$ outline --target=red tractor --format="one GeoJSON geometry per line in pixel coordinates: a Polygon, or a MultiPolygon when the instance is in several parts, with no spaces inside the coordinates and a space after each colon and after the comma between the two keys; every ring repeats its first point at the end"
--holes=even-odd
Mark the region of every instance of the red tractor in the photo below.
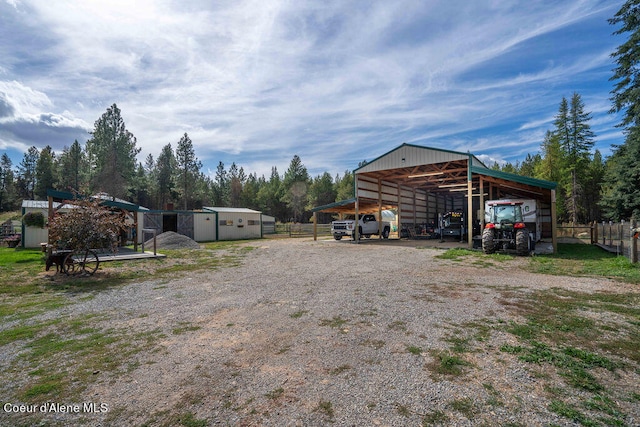
{"type": "Polygon", "coordinates": [[[485,202],[485,226],[482,237],[482,248],[484,253],[489,254],[498,250],[503,251],[514,251],[519,255],[528,255],[534,252],[536,239],[536,230],[529,230],[526,222],[533,221],[534,228],[536,220],[535,209],[536,204],[534,200],[496,200],[485,202]]]}

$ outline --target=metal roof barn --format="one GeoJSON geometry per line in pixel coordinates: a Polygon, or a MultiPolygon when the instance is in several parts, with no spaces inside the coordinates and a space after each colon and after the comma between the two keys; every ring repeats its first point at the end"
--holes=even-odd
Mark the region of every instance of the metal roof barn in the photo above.
{"type": "MultiPolygon", "coordinates": [[[[410,229],[424,223],[435,222],[443,212],[455,210],[464,212],[468,230],[474,230],[474,225],[484,225],[484,201],[505,198],[520,198],[535,199],[540,203],[542,218],[542,236],[551,239],[554,253],[556,249],[556,204],[555,195],[556,183],[493,170],[488,168],[473,154],[409,144],[402,144],[354,171],[354,198],[314,208],[312,212],[329,212],[343,214],[378,213],[378,219],[383,209],[394,209],[397,213],[399,231],[403,226],[410,229]]],[[[473,233],[467,233],[469,248],[473,246],[473,233]]]]}

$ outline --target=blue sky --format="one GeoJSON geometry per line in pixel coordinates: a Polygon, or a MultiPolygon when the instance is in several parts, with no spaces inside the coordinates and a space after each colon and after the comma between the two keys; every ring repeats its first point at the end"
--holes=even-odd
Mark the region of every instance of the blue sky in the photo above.
{"type": "Polygon", "coordinates": [[[127,128],[136,136],[142,160],[149,154],[156,156],[167,142],[174,146],[187,131],[206,172],[214,173],[219,160],[227,167],[234,161],[248,173],[269,176],[272,165],[283,175],[293,155],[298,154],[313,177],[327,171],[333,175],[356,168],[359,161],[372,159],[404,143],[472,152],[487,163],[522,160],[527,153],[536,154],[563,97],[579,93],[593,117],[590,123],[596,134],[596,147],[608,156],[612,144],[623,143],[618,116],[609,114],[613,62],[610,55],[624,40],[607,21],[618,11],[624,1],[600,0],[531,1],[485,0],[344,1],[264,0],[181,1],[137,0],[68,0],[64,1],[0,0],[0,150],[8,152],[16,167],[28,147],[51,145],[58,153],[76,139],[84,143],[97,120],[113,102],[121,109],[127,128]]]}

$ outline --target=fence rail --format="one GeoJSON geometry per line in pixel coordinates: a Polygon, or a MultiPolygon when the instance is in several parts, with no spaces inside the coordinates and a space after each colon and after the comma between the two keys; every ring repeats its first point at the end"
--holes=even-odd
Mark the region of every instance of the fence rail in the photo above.
{"type": "Polygon", "coordinates": [[[629,258],[631,262],[635,263],[639,260],[638,253],[638,227],[635,221],[608,222],[603,221],[586,225],[582,224],[564,224],[558,225],[557,238],[566,238],[568,237],[582,240],[586,243],[595,244],[609,251],[629,258]]]}
{"type": "MultiPolygon", "coordinates": [[[[276,234],[286,234],[290,237],[312,237],[314,234],[314,229],[313,231],[314,224],[287,223],[285,224],[276,224],[276,234]]],[[[331,224],[317,224],[317,236],[331,236],[331,224]]]]}

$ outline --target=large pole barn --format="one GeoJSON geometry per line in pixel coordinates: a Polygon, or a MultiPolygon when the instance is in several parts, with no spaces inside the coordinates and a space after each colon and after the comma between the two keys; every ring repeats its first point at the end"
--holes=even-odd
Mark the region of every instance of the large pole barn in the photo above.
{"type": "MultiPolygon", "coordinates": [[[[552,242],[553,252],[557,250],[556,228],[556,183],[489,169],[473,154],[404,143],[354,171],[354,198],[314,208],[312,212],[326,212],[344,214],[376,213],[380,219],[383,209],[394,209],[397,213],[399,231],[403,227],[414,227],[418,224],[437,221],[442,212],[457,210],[465,212],[466,230],[474,230],[474,223],[484,227],[484,210],[485,200],[506,199],[536,199],[542,219],[542,238],[552,242]]],[[[473,247],[473,233],[467,233],[469,249],[473,247]]]]}

